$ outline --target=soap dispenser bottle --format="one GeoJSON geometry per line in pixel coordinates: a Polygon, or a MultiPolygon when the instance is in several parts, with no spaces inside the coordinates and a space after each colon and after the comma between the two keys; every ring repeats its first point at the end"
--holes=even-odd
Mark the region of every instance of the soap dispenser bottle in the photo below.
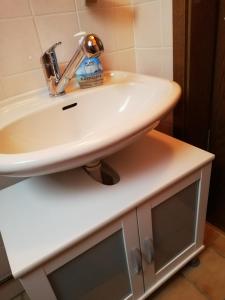
{"type": "MultiPolygon", "coordinates": [[[[81,89],[82,88],[87,88],[97,86],[102,84],[103,82],[103,70],[101,62],[99,58],[100,57],[93,57],[91,58],[85,57],[78,68],[75,73],[75,77],[81,89]]],[[[75,36],[81,36],[79,43],[81,43],[83,39],[86,34],[85,32],[80,32],[74,35],[75,36]]]]}

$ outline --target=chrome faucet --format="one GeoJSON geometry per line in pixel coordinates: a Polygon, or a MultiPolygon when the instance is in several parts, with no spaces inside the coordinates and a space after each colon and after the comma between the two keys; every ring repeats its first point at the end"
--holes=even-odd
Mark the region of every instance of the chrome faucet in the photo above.
{"type": "Polygon", "coordinates": [[[66,67],[62,75],[61,75],[55,51],[56,47],[62,43],[60,42],[56,43],[52,46],[45,52],[41,58],[47,83],[49,89],[50,95],[55,96],[61,95],[65,93],[65,88],[69,82],[72,77],[73,77],[75,72],[85,57],[95,57],[99,56],[104,49],[102,42],[97,35],[92,33],[84,36],[80,43],[79,47],[75,52],[70,61],[66,67]]]}

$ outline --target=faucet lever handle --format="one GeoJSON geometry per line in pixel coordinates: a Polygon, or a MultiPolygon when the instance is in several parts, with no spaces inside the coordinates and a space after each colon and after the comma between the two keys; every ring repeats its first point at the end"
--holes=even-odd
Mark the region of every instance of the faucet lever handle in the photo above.
{"type": "Polygon", "coordinates": [[[46,79],[47,77],[47,81],[52,80],[51,78],[53,77],[55,81],[55,83],[58,83],[61,77],[61,75],[56,55],[55,50],[56,47],[62,43],[60,42],[56,42],[58,43],[53,44],[49,49],[45,51],[41,58],[42,63],[44,68],[46,79]]]}
{"type": "Polygon", "coordinates": [[[58,42],[57,42],[51,46],[48,50],[45,51],[45,53],[49,54],[49,55],[55,52],[55,48],[63,43],[60,41],[58,42]]]}

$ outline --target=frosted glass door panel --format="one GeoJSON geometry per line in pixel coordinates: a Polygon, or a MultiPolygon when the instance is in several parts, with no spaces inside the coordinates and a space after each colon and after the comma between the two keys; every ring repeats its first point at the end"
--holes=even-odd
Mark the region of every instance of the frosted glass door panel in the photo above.
{"type": "Polygon", "coordinates": [[[47,276],[58,300],[98,300],[102,299],[113,300],[117,300],[124,299],[131,294],[131,290],[123,238],[122,230],[120,230],[93,247],[47,276]]]}
{"type": "Polygon", "coordinates": [[[156,272],[189,246],[195,242],[195,236],[196,216],[198,196],[198,189],[199,183],[195,182],[159,205],[152,208],[152,220],[153,236],[154,252],[155,270],[156,272]]]}

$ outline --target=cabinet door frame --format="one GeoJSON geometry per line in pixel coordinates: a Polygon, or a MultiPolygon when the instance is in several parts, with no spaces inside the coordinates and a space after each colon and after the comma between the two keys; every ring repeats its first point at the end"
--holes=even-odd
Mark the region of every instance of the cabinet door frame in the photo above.
{"type": "Polygon", "coordinates": [[[117,231],[122,229],[125,250],[129,276],[131,289],[131,294],[123,300],[131,300],[138,299],[144,292],[142,269],[139,274],[134,274],[133,267],[133,261],[132,250],[136,249],[140,252],[140,246],[138,232],[136,210],[133,210],[125,215],[121,218],[111,223],[102,229],[87,237],[79,243],[64,252],[45,264],[40,268],[28,274],[22,278],[20,280],[26,291],[29,297],[33,300],[47,299],[50,300],[57,300],[47,276],[49,274],[96,245],[117,231]]]}
{"type": "Polygon", "coordinates": [[[191,259],[193,258],[193,254],[196,254],[204,248],[203,243],[206,212],[207,205],[209,184],[211,167],[211,162],[200,170],[196,171],[175,183],[167,189],[147,201],[137,209],[141,250],[143,254],[143,261],[142,259],[145,290],[151,289],[153,291],[160,281],[163,283],[168,278],[168,274],[172,274],[180,268],[191,259]],[[199,181],[198,198],[197,203],[196,214],[195,237],[194,242],[155,273],[154,262],[154,257],[150,264],[144,259],[145,251],[145,240],[151,239],[149,240],[153,242],[152,220],[151,210],[171,197],[196,181],[199,181]]]}

